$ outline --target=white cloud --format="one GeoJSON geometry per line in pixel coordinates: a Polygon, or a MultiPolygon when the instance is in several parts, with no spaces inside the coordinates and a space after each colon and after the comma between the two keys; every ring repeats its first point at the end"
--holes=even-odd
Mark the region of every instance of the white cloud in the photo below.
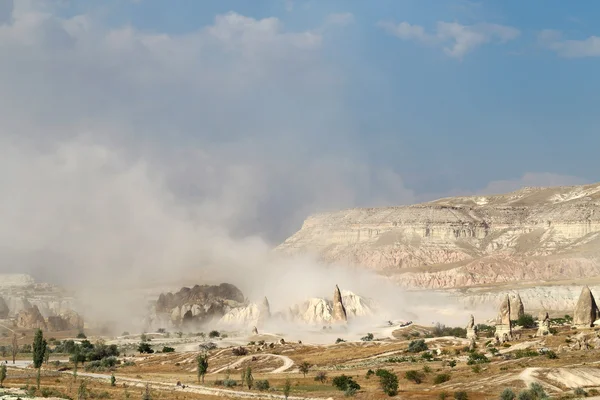
{"type": "Polygon", "coordinates": [[[428,45],[437,46],[441,46],[446,54],[452,57],[461,58],[466,54],[485,44],[494,42],[501,43],[516,39],[520,33],[516,28],[502,25],[483,23],[472,25],[464,25],[454,22],[438,22],[436,26],[436,32],[429,34],[421,25],[413,25],[406,22],[402,22],[397,24],[382,21],[377,25],[389,33],[403,40],[414,40],[428,45]]]}
{"type": "Polygon", "coordinates": [[[538,35],[538,39],[541,45],[557,53],[559,56],[569,58],[594,57],[600,57],[600,37],[596,36],[591,36],[582,40],[568,40],[563,38],[561,32],[553,30],[543,30],[538,35]]]}
{"type": "Polygon", "coordinates": [[[339,73],[323,56],[325,29],[289,31],[278,18],[256,19],[234,13],[217,16],[211,25],[185,34],[147,33],[126,25],[112,30],[92,14],[63,19],[47,8],[19,4],[0,27],[0,117],[4,125],[0,135],[0,180],[3,190],[0,257],[42,254],[29,263],[17,262],[18,268],[36,268],[57,279],[83,280],[91,272],[90,282],[101,284],[118,275],[126,283],[141,276],[191,276],[192,280],[210,267],[227,271],[240,266],[261,264],[267,248],[299,228],[307,214],[334,208],[408,202],[414,198],[395,171],[370,167],[351,143],[354,126],[341,98],[339,73]]]}

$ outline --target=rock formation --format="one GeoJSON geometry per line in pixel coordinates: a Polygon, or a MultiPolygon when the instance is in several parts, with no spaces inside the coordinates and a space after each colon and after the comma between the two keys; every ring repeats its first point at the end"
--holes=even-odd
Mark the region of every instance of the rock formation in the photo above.
{"type": "Polygon", "coordinates": [[[411,206],[353,209],[314,215],[306,219],[301,229],[278,247],[277,251],[282,254],[315,253],[324,262],[344,262],[383,272],[394,281],[406,287],[417,288],[450,288],[503,283],[518,283],[526,281],[550,281],[582,279],[600,275],[600,251],[587,250],[600,238],[600,184],[582,186],[543,188],[525,188],[509,194],[486,196],[454,197],[411,206]],[[431,265],[441,266],[432,270],[431,265]]]}
{"type": "Polygon", "coordinates": [[[262,302],[259,307],[259,314],[258,325],[263,327],[265,323],[271,318],[270,305],[268,300],[265,296],[262,302]]]}
{"type": "Polygon", "coordinates": [[[517,319],[522,318],[525,314],[524,307],[520,294],[517,293],[516,297],[511,301],[511,314],[512,318],[517,319]]]}
{"type": "Polygon", "coordinates": [[[466,327],[466,335],[467,339],[477,339],[477,327],[475,324],[473,315],[471,315],[470,318],[468,325],[466,327]]]}
{"type": "Polygon", "coordinates": [[[332,323],[347,323],[347,315],[346,310],[344,306],[341,293],[339,287],[336,285],[334,292],[333,300],[332,323]]]}
{"type": "Polygon", "coordinates": [[[582,290],[574,311],[573,321],[573,325],[578,328],[591,328],[600,315],[600,311],[599,311],[593,295],[588,286],[585,286],[582,290]]]}
{"type": "Polygon", "coordinates": [[[504,300],[500,306],[499,319],[500,323],[496,325],[496,329],[495,336],[500,342],[504,342],[512,340],[511,315],[511,308],[509,295],[507,294],[504,300]]]}
{"type": "Polygon", "coordinates": [[[254,326],[252,332],[254,335],[258,335],[258,330],[256,326],[254,326]]]}
{"type": "Polygon", "coordinates": [[[66,331],[75,330],[82,331],[84,327],[84,323],[83,318],[73,311],[70,311],[57,316],[49,316],[47,319],[47,326],[49,331],[53,332],[62,331],[66,331]]]}
{"type": "Polygon", "coordinates": [[[15,323],[18,328],[29,329],[39,329],[46,330],[47,326],[45,321],[37,306],[33,306],[25,310],[19,312],[16,317],[15,323]]]}
{"type": "Polygon", "coordinates": [[[540,316],[540,318],[538,318],[538,330],[536,336],[541,337],[541,336],[545,336],[550,334],[550,318],[548,312],[545,312],[545,314],[540,316]]]}
{"type": "Polygon", "coordinates": [[[233,285],[226,283],[214,286],[208,285],[201,286],[197,285],[191,288],[184,287],[177,293],[171,293],[161,294],[156,302],[155,311],[159,320],[161,315],[168,315],[175,326],[183,323],[190,324],[201,324],[220,319],[230,311],[235,308],[243,307],[245,304],[245,299],[241,291],[233,285]]]}

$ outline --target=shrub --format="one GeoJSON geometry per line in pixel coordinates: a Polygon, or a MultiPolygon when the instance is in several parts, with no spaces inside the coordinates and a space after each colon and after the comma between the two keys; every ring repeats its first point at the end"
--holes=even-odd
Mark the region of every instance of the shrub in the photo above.
{"type": "Polygon", "coordinates": [[[440,374],[439,374],[434,377],[434,384],[440,384],[446,382],[450,380],[450,374],[444,373],[440,374]]]}
{"type": "Polygon", "coordinates": [[[518,358],[533,357],[541,355],[537,352],[537,351],[529,349],[526,349],[524,350],[521,349],[514,352],[514,354],[515,358],[520,359],[518,358]]]}
{"type": "Polygon", "coordinates": [[[515,400],[516,398],[516,396],[512,389],[508,388],[505,388],[503,392],[502,392],[500,396],[500,400],[515,400]]]}
{"type": "Polygon", "coordinates": [[[85,334],[82,332],[80,332],[76,337],[79,339],[85,339],[87,338],[85,334]]]}
{"type": "Polygon", "coordinates": [[[476,364],[489,363],[489,360],[484,354],[476,352],[473,352],[469,354],[469,359],[468,357],[467,365],[472,365],[476,364]]]}
{"type": "Polygon", "coordinates": [[[322,371],[318,371],[315,376],[314,379],[314,380],[319,382],[323,384],[323,383],[327,381],[327,376],[326,372],[322,371]]]}
{"type": "Polygon", "coordinates": [[[233,387],[237,386],[237,382],[235,380],[231,379],[226,379],[224,380],[223,381],[223,386],[230,388],[233,387]]]}
{"type": "Polygon", "coordinates": [[[248,354],[248,352],[246,348],[240,346],[240,347],[231,349],[234,356],[244,356],[248,354]]]}
{"type": "Polygon", "coordinates": [[[418,371],[412,370],[408,370],[410,371],[406,371],[404,376],[406,380],[412,381],[417,384],[418,384],[422,383],[424,376],[424,374],[418,371]]]}
{"type": "Polygon", "coordinates": [[[388,370],[384,369],[378,369],[375,374],[375,375],[379,377],[380,383],[380,388],[389,396],[395,396],[398,392],[398,378],[396,374],[388,370]]]}
{"type": "Polygon", "coordinates": [[[137,349],[140,354],[146,353],[149,354],[154,353],[154,351],[151,347],[149,343],[145,342],[141,342],[138,346],[138,349],[137,349]]]}
{"type": "Polygon", "coordinates": [[[209,333],[209,338],[215,338],[220,337],[220,333],[218,331],[214,330],[209,333]]]}
{"type": "Polygon", "coordinates": [[[575,389],[574,394],[579,397],[587,397],[588,395],[588,394],[583,388],[579,387],[580,388],[575,389]]]}
{"type": "Polygon", "coordinates": [[[441,400],[446,400],[448,398],[449,394],[446,392],[441,392],[440,394],[439,392],[438,399],[441,400]]]}
{"type": "Polygon", "coordinates": [[[423,372],[427,374],[432,372],[431,366],[430,368],[428,365],[425,365],[423,368],[423,372]]]}
{"type": "Polygon", "coordinates": [[[455,360],[450,360],[448,363],[448,365],[452,368],[453,368],[457,365],[457,361],[455,360]]]}
{"type": "Polygon", "coordinates": [[[453,397],[454,397],[455,400],[468,400],[468,397],[467,392],[463,391],[457,391],[459,392],[455,392],[453,397]]]}
{"type": "Polygon", "coordinates": [[[375,375],[375,372],[371,369],[369,369],[366,374],[366,379],[370,379],[371,376],[375,375]]]}
{"type": "Polygon", "coordinates": [[[428,350],[428,346],[427,345],[423,339],[419,339],[421,340],[414,340],[410,342],[407,350],[408,352],[417,353],[428,350]]]}
{"type": "Polygon", "coordinates": [[[341,338],[337,338],[335,343],[337,344],[341,343],[346,342],[345,340],[341,338]]]}
{"type": "Polygon", "coordinates": [[[521,326],[528,329],[535,328],[536,324],[534,319],[532,315],[528,314],[525,314],[520,317],[516,320],[517,325],[521,326]]]}
{"type": "Polygon", "coordinates": [[[558,356],[554,351],[550,350],[545,353],[545,355],[550,359],[558,359],[558,356]]]}
{"type": "Polygon", "coordinates": [[[367,335],[361,338],[361,341],[372,341],[374,339],[374,335],[372,333],[368,333],[367,335]]]}
{"type": "Polygon", "coordinates": [[[255,387],[260,391],[266,391],[270,389],[270,384],[268,380],[258,380],[254,382],[255,387]]]}
{"type": "Polygon", "coordinates": [[[452,336],[457,337],[466,338],[466,329],[458,327],[451,328],[439,323],[437,323],[432,331],[432,335],[436,337],[448,336],[452,336]]]}
{"type": "Polygon", "coordinates": [[[548,397],[543,388],[539,383],[533,383],[530,384],[529,388],[520,392],[518,396],[518,400],[536,400],[547,399],[548,397]]]}
{"type": "Polygon", "coordinates": [[[345,392],[349,390],[354,390],[354,392],[360,389],[360,385],[349,376],[343,375],[335,377],[332,381],[332,385],[336,387],[339,390],[345,392]]]}
{"type": "Polygon", "coordinates": [[[482,369],[480,365],[473,365],[472,367],[472,371],[477,374],[481,373],[482,369]]]}
{"type": "Polygon", "coordinates": [[[432,353],[426,352],[421,355],[421,358],[427,361],[432,361],[434,357],[432,353]]]}
{"type": "Polygon", "coordinates": [[[175,352],[175,349],[172,347],[164,346],[162,350],[163,353],[170,353],[175,352]]]}

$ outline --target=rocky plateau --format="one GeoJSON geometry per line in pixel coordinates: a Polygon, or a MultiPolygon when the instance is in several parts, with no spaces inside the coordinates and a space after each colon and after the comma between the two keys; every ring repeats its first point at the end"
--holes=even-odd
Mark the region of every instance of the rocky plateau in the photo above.
{"type": "Polygon", "coordinates": [[[323,262],[356,265],[375,271],[408,290],[434,290],[457,294],[467,305],[491,301],[497,305],[507,290],[518,290],[526,306],[540,308],[573,309],[583,283],[600,284],[600,183],[581,186],[534,188],[528,187],[511,193],[486,196],[452,197],[410,206],[352,209],[308,216],[300,230],[276,248],[276,252],[287,255],[314,254],[323,262]]]}

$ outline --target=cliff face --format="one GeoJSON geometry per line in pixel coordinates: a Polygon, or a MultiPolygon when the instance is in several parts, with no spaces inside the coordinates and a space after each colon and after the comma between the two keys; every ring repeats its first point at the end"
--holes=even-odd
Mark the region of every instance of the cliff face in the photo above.
{"type": "Polygon", "coordinates": [[[353,209],[311,216],[305,222],[301,230],[286,240],[275,250],[285,254],[316,253],[324,262],[341,262],[364,266],[385,274],[403,286],[414,288],[450,288],[513,282],[570,280],[600,275],[600,184],[580,186],[545,188],[525,188],[516,192],[502,195],[447,198],[427,203],[402,207],[353,209]]]}

